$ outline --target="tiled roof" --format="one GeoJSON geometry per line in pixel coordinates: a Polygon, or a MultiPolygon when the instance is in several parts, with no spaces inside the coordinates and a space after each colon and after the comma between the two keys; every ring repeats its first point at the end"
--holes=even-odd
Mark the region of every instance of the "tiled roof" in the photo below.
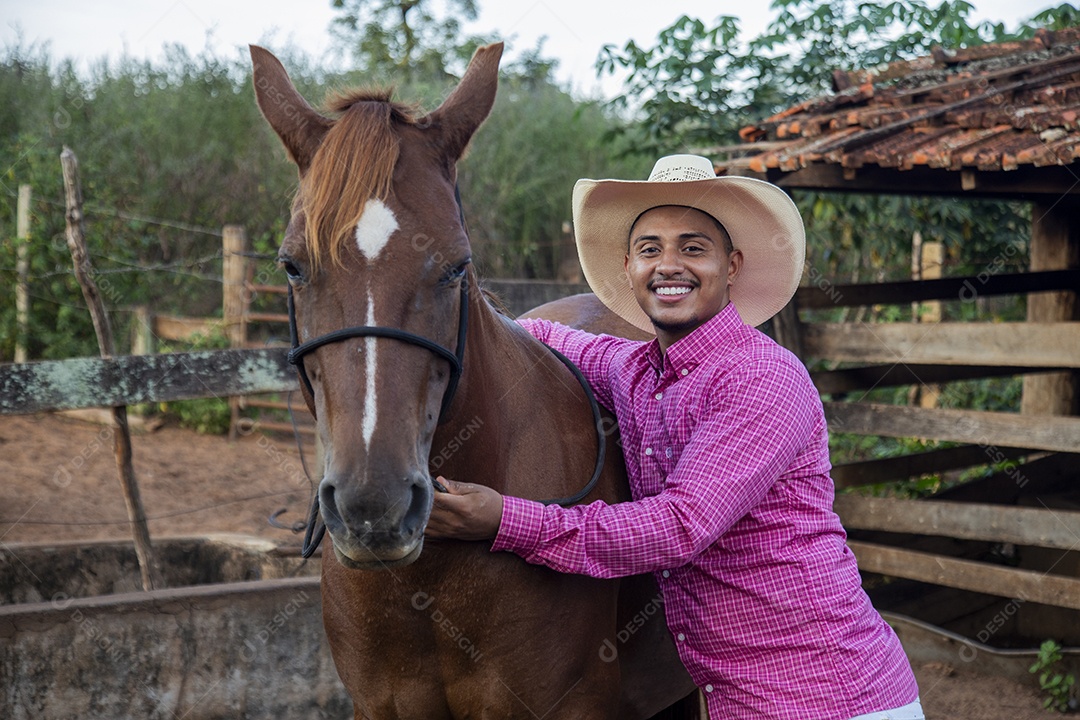
{"type": "Polygon", "coordinates": [[[868,165],[906,170],[922,167],[950,170],[1009,171],[1025,166],[1071,165],[1080,157],[1080,28],[1054,32],[1041,30],[1029,41],[978,46],[954,52],[936,51],[931,56],[893,64],[881,71],[834,72],[835,94],[806,101],[740,132],[745,144],[723,149],[728,157],[716,160],[724,173],[794,172],[820,163],[854,170],[868,165]]]}

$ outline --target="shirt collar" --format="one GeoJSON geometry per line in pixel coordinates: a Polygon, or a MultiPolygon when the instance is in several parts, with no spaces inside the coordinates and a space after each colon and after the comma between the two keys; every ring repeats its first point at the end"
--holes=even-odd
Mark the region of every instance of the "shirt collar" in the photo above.
{"type": "Polygon", "coordinates": [[[659,373],[663,372],[666,364],[676,375],[685,376],[699,364],[719,350],[736,345],[737,336],[746,326],[733,303],[729,302],[721,311],[687,335],[668,347],[666,355],[662,355],[657,340],[649,341],[646,350],[646,358],[651,366],[659,373]]]}

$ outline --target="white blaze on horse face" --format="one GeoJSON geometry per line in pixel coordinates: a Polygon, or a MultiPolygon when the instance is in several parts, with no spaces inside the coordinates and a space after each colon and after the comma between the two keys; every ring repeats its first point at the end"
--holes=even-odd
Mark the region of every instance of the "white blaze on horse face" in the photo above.
{"type": "MultiPolygon", "coordinates": [[[[365,401],[362,425],[362,431],[366,449],[370,452],[370,445],[375,428],[377,413],[376,382],[376,338],[370,336],[365,339],[365,372],[366,378],[365,401]]],[[[374,302],[371,292],[369,290],[366,324],[375,327],[374,302]]]]}
{"type": "MultiPolygon", "coordinates": [[[[355,230],[355,235],[358,248],[367,260],[372,261],[377,258],[399,226],[393,213],[380,199],[372,198],[367,201],[355,230]]],[[[365,363],[366,385],[362,431],[366,449],[370,452],[370,444],[375,430],[377,415],[376,381],[377,357],[376,337],[367,337],[365,341],[365,363]]],[[[366,325],[375,327],[374,301],[369,289],[366,325]]]]}
{"type": "Polygon", "coordinates": [[[399,226],[393,213],[381,200],[373,198],[367,201],[356,227],[355,232],[358,248],[368,261],[376,259],[399,226]]]}

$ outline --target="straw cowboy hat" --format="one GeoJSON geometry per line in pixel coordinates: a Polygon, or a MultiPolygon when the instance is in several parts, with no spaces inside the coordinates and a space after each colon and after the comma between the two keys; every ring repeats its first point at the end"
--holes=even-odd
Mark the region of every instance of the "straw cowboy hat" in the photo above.
{"type": "Polygon", "coordinates": [[[573,218],[579,257],[585,278],[600,300],[617,315],[647,332],[655,332],[651,322],[638,305],[623,266],[630,232],[635,221],[646,210],[665,205],[689,206],[709,214],[726,228],[733,244],[744,256],[743,266],[730,291],[730,298],[745,323],[757,327],[781,310],[792,297],[800,281],[805,257],[805,230],[796,206],[783,190],[767,182],[745,177],[716,177],[711,160],[696,155],[673,155],[659,159],[647,181],[580,179],[573,190],[573,218]]]}

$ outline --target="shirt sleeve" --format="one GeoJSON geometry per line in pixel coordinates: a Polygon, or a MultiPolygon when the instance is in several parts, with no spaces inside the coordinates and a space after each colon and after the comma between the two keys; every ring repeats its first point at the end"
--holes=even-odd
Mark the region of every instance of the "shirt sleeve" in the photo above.
{"type": "Polygon", "coordinates": [[[634,342],[609,335],[597,335],[543,319],[520,319],[515,321],[535,338],[563,354],[579,368],[592,388],[598,402],[610,409],[614,408],[611,374],[612,365],[619,350],[634,342]]]}
{"type": "Polygon", "coordinates": [[[501,525],[492,550],[512,550],[528,561],[561,571],[608,578],[682,566],[701,553],[760,502],[811,438],[818,423],[824,421],[820,401],[803,369],[773,358],[741,366],[714,390],[714,401],[695,428],[676,465],[659,494],[631,502],[609,505],[599,500],[589,505],[564,508],[506,496],[501,525]]]}

